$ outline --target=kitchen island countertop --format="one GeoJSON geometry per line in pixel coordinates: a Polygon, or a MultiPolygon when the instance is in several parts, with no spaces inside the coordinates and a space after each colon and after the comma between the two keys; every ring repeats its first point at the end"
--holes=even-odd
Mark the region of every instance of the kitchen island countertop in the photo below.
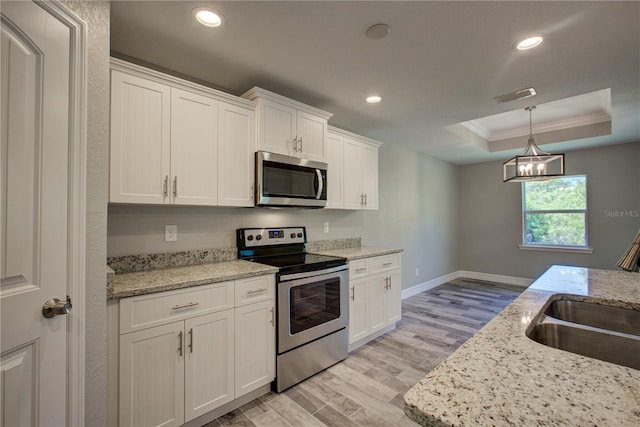
{"type": "Polygon", "coordinates": [[[428,426],[473,426],[477,425],[510,426],[550,425],[557,426],[640,426],[640,371],[542,345],[525,336],[529,324],[553,294],[572,294],[583,300],[605,299],[608,304],[640,309],[640,274],[554,265],[475,335],[405,394],[405,413],[416,422],[428,426]]]}

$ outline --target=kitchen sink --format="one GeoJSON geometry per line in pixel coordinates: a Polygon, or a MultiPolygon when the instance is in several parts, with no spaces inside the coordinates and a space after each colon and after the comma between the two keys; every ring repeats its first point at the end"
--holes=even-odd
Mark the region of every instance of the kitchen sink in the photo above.
{"type": "Polygon", "coordinates": [[[568,299],[558,299],[553,301],[535,317],[526,333],[528,337],[542,344],[555,348],[640,370],[640,310],[599,304],[591,302],[576,301],[568,299]]]}

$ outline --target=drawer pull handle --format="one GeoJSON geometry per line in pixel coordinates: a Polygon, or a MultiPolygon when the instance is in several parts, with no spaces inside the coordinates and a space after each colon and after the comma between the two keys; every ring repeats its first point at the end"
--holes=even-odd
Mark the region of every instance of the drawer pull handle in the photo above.
{"type": "Polygon", "coordinates": [[[193,353],[193,329],[192,327],[189,331],[190,341],[189,345],[190,353],[193,353]]]}
{"type": "Polygon", "coordinates": [[[260,293],[267,291],[267,289],[265,288],[259,288],[261,289],[251,290],[247,291],[247,294],[250,295],[260,293]]]}
{"type": "Polygon", "coordinates": [[[199,302],[189,302],[189,303],[181,305],[176,305],[171,309],[175,310],[192,307],[195,306],[199,305],[199,302]]]}
{"type": "Polygon", "coordinates": [[[368,269],[365,267],[363,268],[359,268],[354,271],[358,272],[366,271],[368,269]]]}
{"type": "Polygon", "coordinates": [[[351,287],[352,293],[351,300],[354,301],[355,301],[355,286],[353,286],[351,287]]]}
{"type": "Polygon", "coordinates": [[[183,333],[181,330],[178,335],[179,341],[179,346],[178,350],[179,352],[179,356],[182,357],[183,355],[183,333]]]}
{"type": "Polygon", "coordinates": [[[270,310],[271,316],[271,323],[272,327],[275,327],[275,317],[274,308],[273,306],[270,310]]]}
{"type": "Polygon", "coordinates": [[[389,266],[393,265],[393,262],[387,262],[382,264],[384,265],[382,266],[389,266]]]}

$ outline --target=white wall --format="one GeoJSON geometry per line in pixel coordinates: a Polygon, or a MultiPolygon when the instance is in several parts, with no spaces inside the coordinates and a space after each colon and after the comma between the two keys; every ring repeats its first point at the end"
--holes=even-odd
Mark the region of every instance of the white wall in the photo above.
{"type": "Polygon", "coordinates": [[[87,74],[87,158],[86,217],[86,312],[85,331],[86,336],[85,361],[85,426],[107,426],[107,399],[106,386],[107,382],[106,339],[106,276],[105,272],[109,149],[109,90],[110,6],[108,1],[63,1],[64,5],[87,23],[87,51],[88,55],[87,74]]]}
{"type": "Polygon", "coordinates": [[[460,167],[459,219],[460,251],[460,269],[470,271],[527,278],[537,278],[550,264],[560,264],[609,269],[616,269],[616,262],[632,242],[640,226],[640,217],[632,213],[640,211],[640,142],[568,152],[565,157],[567,175],[587,174],[588,222],[589,246],[595,250],[592,254],[530,251],[518,249],[522,239],[521,185],[516,183],[502,183],[502,162],[493,162],[460,167]]]}

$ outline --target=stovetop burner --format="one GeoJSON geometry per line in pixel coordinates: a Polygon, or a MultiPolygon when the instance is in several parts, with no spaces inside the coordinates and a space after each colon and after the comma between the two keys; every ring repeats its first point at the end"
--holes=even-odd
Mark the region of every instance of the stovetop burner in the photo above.
{"type": "Polygon", "coordinates": [[[345,258],[305,253],[306,233],[306,227],[282,227],[280,228],[253,228],[237,229],[238,258],[269,265],[280,268],[280,273],[288,273],[314,271],[340,266],[346,264],[345,258]]]}

